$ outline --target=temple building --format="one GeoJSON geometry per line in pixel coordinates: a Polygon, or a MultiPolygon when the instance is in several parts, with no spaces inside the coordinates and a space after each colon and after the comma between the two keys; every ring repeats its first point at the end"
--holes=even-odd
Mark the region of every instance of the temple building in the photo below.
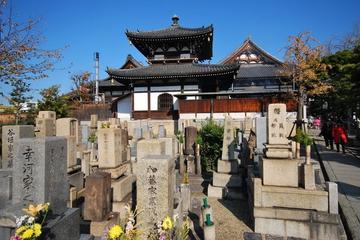
{"type": "MultiPolygon", "coordinates": [[[[226,112],[236,117],[242,117],[246,115],[261,115],[265,110],[268,103],[279,100],[287,91],[291,90],[291,84],[283,84],[287,80],[282,78],[281,73],[282,62],[264,51],[248,38],[240,47],[218,64],[204,64],[203,62],[212,59],[213,27],[187,28],[180,26],[178,17],[174,16],[170,27],[161,30],[145,31],[127,31],[126,35],[130,42],[147,58],[148,66],[143,66],[129,55],[121,69],[107,69],[108,78],[100,82],[100,91],[113,100],[114,110],[118,118],[133,119],[188,119],[223,118],[226,112]]],[[[281,99],[291,106],[294,105],[286,99],[281,99]]]]}

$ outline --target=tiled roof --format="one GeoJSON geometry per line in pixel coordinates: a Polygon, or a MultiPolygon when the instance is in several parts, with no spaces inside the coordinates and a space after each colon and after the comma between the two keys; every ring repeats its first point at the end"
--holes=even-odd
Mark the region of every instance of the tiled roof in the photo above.
{"type": "Polygon", "coordinates": [[[266,64],[257,64],[253,63],[255,64],[240,64],[240,68],[237,75],[237,78],[257,78],[276,77],[280,77],[282,76],[281,71],[282,70],[281,66],[266,64]]]}
{"type": "Polygon", "coordinates": [[[261,48],[253,41],[249,38],[247,38],[239,48],[238,48],[222,60],[219,62],[222,64],[230,63],[234,61],[236,57],[241,55],[242,53],[250,51],[250,52],[254,51],[255,54],[261,55],[267,64],[272,63],[272,64],[281,65],[283,64],[280,60],[270,54],[263,49],[261,48]]]}
{"type": "Polygon", "coordinates": [[[239,64],[231,64],[227,65],[215,64],[205,64],[190,63],[186,64],[156,64],[145,67],[142,67],[130,69],[108,69],[107,72],[110,76],[116,79],[143,79],[166,78],[174,78],[193,77],[216,76],[224,75],[235,74],[239,67],[239,64]]]}
{"type": "Polygon", "coordinates": [[[124,85],[116,81],[112,81],[112,79],[111,78],[107,78],[103,80],[100,80],[99,83],[99,87],[108,87],[117,86],[119,87],[124,86],[124,85]]]}
{"type": "Polygon", "coordinates": [[[143,31],[133,32],[127,31],[126,34],[129,39],[146,39],[151,41],[162,40],[160,41],[166,40],[170,40],[187,38],[191,38],[199,36],[199,35],[212,34],[213,30],[213,29],[212,25],[208,26],[209,27],[193,28],[184,28],[177,25],[178,26],[172,26],[168,28],[159,30],[147,31],[143,31]]]}

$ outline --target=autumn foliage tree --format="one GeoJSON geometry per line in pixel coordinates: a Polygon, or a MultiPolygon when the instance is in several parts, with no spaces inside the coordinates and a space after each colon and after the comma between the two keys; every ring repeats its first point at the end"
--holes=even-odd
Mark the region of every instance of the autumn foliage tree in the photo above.
{"type": "Polygon", "coordinates": [[[72,90],[72,99],[80,102],[87,101],[91,101],[92,97],[90,93],[93,86],[92,85],[92,81],[90,80],[91,74],[90,72],[86,71],[76,74],[72,74],[71,79],[73,85],[72,90]]]}
{"type": "Polygon", "coordinates": [[[324,49],[322,45],[319,45],[317,40],[311,36],[310,32],[304,32],[294,36],[289,36],[289,44],[286,48],[284,67],[284,75],[291,80],[295,82],[298,90],[297,94],[298,108],[298,114],[297,119],[299,128],[303,117],[303,107],[307,97],[319,95],[327,93],[332,87],[329,83],[326,72],[327,65],[321,61],[324,49]]]}
{"type": "Polygon", "coordinates": [[[47,50],[40,47],[41,43],[45,38],[35,30],[39,22],[29,18],[26,22],[17,22],[13,16],[12,9],[5,0],[0,0],[0,79],[0,83],[10,84],[15,83],[20,81],[27,82],[34,80],[46,78],[49,70],[53,69],[55,62],[61,58],[61,49],[47,50]]]}

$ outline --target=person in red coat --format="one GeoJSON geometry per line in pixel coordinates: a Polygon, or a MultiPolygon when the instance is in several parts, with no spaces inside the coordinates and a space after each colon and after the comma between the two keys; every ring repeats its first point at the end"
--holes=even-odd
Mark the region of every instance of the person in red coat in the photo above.
{"type": "Polygon", "coordinates": [[[347,144],[348,140],[346,131],[343,124],[339,123],[337,124],[335,124],[332,130],[332,133],[335,144],[336,144],[337,152],[339,152],[340,148],[340,144],[342,147],[342,152],[345,153],[345,145],[347,144]]]}

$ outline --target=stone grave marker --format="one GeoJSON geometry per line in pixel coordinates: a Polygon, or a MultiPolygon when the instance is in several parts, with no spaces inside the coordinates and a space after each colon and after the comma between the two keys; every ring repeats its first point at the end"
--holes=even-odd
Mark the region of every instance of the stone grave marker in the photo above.
{"type": "Polygon", "coordinates": [[[288,140],[286,136],[286,104],[269,104],[268,111],[268,143],[271,144],[288,144],[288,140]]]}
{"type": "Polygon", "coordinates": [[[2,127],[2,164],[0,162],[0,166],[2,165],[2,168],[10,168],[13,166],[14,154],[14,144],[16,140],[23,138],[33,138],[34,136],[34,126],[30,125],[8,125],[2,127]]]}
{"type": "Polygon", "coordinates": [[[225,119],[224,132],[223,141],[222,156],[222,160],[231,160],[236,159],[234,151],[235,151],[235,142],[233,128],[233,122],[231,117],[230,116],[226,116],[225,119]]]}
{"type": "Polygon", "coordinates": [[[192,126],[190,126],[185,128],[185,154],[190,155],[190,154],[193,155],[195,154],[195,142],[197,135],[197,128],[192,126]]]}
{"type": "Polygon", "coordinates": [[[26,205],[30,203],[35,204],[50,202],[52,209],[55,214],[62,214],[66,209],[66,203],[69,197],[67,177],[66,154],[67,150],[66,143],[66,139],[62,137],[42,137],[38,138],[27,138],[21,139],[16,142],[14,152],[16,161],[14,161],[13,174],[13,197],[12,201],[14,204],[19,203],[26,205]]]}
{"type": "Polygon", "coordinates": [[[40,111],[38,114],[37,118],[35,120],[36,125],[35,130],[36,137],[42,137],[51,136],[55,136],[56,132],[56,113],[53,111],[40,111]]]}
{"type": "Polygon", "coordinates": [[[267,143],[267,126],[266,117],[259,117],[255,119],[255,123],[256,139],[256,147],[259,151],[260,150],[264,149],[264,144],[267,143]]]}
{"type": "Polygon", "coordinates": [[[98,172],[93,173],[86,177],[85,192],[84,219],[94,221],[104,221],[111,210],[111,174],[99,171],[98,172]]]}
{"type": "Polygon", "coordinates": [[[158,137],[161,138],[165,138],[166,136],[166,130],[164,126],[165,125],[159,125],[159,133],[158,137]]]}
{"type": "Polygon", "coordinates": [[[144,210],[138,215],[138,219],[143,225],[144,229],[149,229],[156,223],[163,220],[167,216],[173,216],[174,196],[174,178],[175,170],[174,159],[166,155],[147,155],[145,158],[138,159],[137,170],[137,208],[144,210]]]}
{"type": "Polygon", "coordinates": [[[12,193],[12,171],[7,169],[0,169],[0,209],[5,207],[6,204],[10,202],[12,193]]]}
{"type": "Polygon", "coordinates": [[[120,146],[121,146],[121,129],[117,128],[102,128],[97,131],[98,141],[98,157],[99,167],[102,168],[114,168],[120,166],[122,162],[122,154],[120,146]]]}

